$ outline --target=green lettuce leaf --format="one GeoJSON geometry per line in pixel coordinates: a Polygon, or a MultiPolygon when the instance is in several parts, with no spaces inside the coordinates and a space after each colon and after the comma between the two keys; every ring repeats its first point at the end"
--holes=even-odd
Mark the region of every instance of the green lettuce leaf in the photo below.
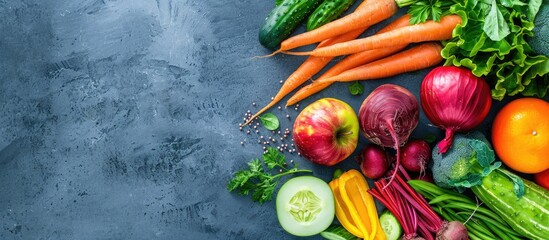
{"type": "Polygon", "coordinates": [[[449,12],[461,16],[463,21],[454,30],[452,39],[444,42],[444,47],[441,53],[446,65],[462,66],[471,69],[474,75],[481,77],[488,81],[492,88],[492,97],[497,100],[501,100],[506,96],[518,95],[544,97],[549,89],[549,80],[547,76],[549,69],[549,58],[534,52],[526,40],[533,36],[534,20],[540,8],[543,0],[465,0],[451,6],[449,12]]]}

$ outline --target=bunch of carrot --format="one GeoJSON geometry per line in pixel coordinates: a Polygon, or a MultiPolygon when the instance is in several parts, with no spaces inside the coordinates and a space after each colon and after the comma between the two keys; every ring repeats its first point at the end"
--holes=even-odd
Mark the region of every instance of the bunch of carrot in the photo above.
{"type": "Polygon", "coordinates": [[[456,15],[443,16],[439,22],[429,21],[420,24],[410,25],[409,15],[405,15],[394,21],[374,35],[359,39],[355,39],[371,26],[389,18],[397,12],[398,8],[394,0],[364,0],[353,13],[308,32],[296,35],[283,41],[280,48],[272,54],[283,53],[294,55],[310,55],[298,69],[288,77],[272,101],[246,121],[247,124],[280,101],[287,95],[323,69],[334,57],[344,55],[348,56],[328,70],[315,81],[309,85],[304,87],[288,100],[286,106],[290,106],[323,89],[335,82],[343,82],[361,80],[368,80],[388,77],[433,66],[441,62],[442,58],[440,54],[442,47],[439,42],[430,42],[450,39],[454,28],[461,23],[461,18],[456,15]],[[319,42],[315,50],[308,52],[289,52],[289,50],[319,42]],[[403,51],[410,43],[419,43],[426,42],[403,51]]]}

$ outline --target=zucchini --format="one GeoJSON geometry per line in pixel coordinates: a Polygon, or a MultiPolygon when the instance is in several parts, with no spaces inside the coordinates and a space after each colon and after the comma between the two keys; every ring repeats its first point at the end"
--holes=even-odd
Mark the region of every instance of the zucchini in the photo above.
{"type": "Polygon", "coordinates": [[[497,169],[482,179],[482,184],[471,188],[477,197],[478,197],[491,209],[495,212],[518,233],[531,239],[546,239],[549,235],[549,191],[523,178],[524,186],[524,195],[519,198],[514,192],[514,182],[507,176],[513,174],[503,169],[497,169]]]}
{"type": "Polygon", "coordinates": [[[354,3],[354,0],[325,0],[316,9],[309,17],[306,25],[307,31],[313,30],[319,27],[336,19],[354,3]]]}
{"type": "Polygon", "coordinates": [[[292,33],[305,18],[311,14],[320,3],[322,0],[284,0],[281,4],[275,7],[269,14],[265,20],[259,32],[259,42],[265,47],[271,50],[276,50],[276,47],[292,33]]]}

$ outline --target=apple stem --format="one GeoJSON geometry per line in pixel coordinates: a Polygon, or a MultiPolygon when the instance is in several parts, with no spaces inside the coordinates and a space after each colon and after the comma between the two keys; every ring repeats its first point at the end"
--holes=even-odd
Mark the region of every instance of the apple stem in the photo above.
{"type": "Polygon", "coordinates": [[[338,136],[344,136],[353,134],[353,132],[351,131],[347,131],[349,132],[342,132],[338,133],[338,136]]]}

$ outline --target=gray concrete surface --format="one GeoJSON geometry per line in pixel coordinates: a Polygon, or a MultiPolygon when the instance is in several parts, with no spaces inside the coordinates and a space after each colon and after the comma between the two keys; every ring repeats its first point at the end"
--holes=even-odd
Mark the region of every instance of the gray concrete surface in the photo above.
{"type": "MultiPolygon", "coordinates": [[[[250,59],[269,52],[257,42],[257,32],[262,21],[273,5],[270,1],[170,0],[30,0],[14,1],[0,0],[0,239],[294,239],[280,228],[276,219],[274,202],[259,205],[244,197],[226,191],[225,187],[231,175],[262,152],[262,146],[256,143],[259,136],[273,134],[261,128],[260,134],[240,132],[238,126],[247,110],[256,110],[274,95],[281,83],[305,58],[281,56],[266,59],[250,59]]],[[[300,108],[322,97],[337,97],[350,103],[357,111],[366,94],[354,97],[348,93],[347,84],[336,84],[328,90],[302,103],[300,108]]],[[[417,94],[418,85],[427,70],[363,84],[367,93],[380,84],[392,82],[405,86],[417,94]]],[[[315,166],[296,155],[287,153],[287,157],[314,171],[315,175],[328,180],[334,168],[315,166]]],[[[282,129],[289,128],[298,112],[293,108],[277,110],[270,110],[280,117],[282,129]]],[[[439,133],[422,115],[420,126],[413,134],[417,137],[439,133]]],[[[352,159],[337,166],[345,168],[358,167],[352,159]]],[[[361,147],[367,142],[361,137],[361,147]]]]}

